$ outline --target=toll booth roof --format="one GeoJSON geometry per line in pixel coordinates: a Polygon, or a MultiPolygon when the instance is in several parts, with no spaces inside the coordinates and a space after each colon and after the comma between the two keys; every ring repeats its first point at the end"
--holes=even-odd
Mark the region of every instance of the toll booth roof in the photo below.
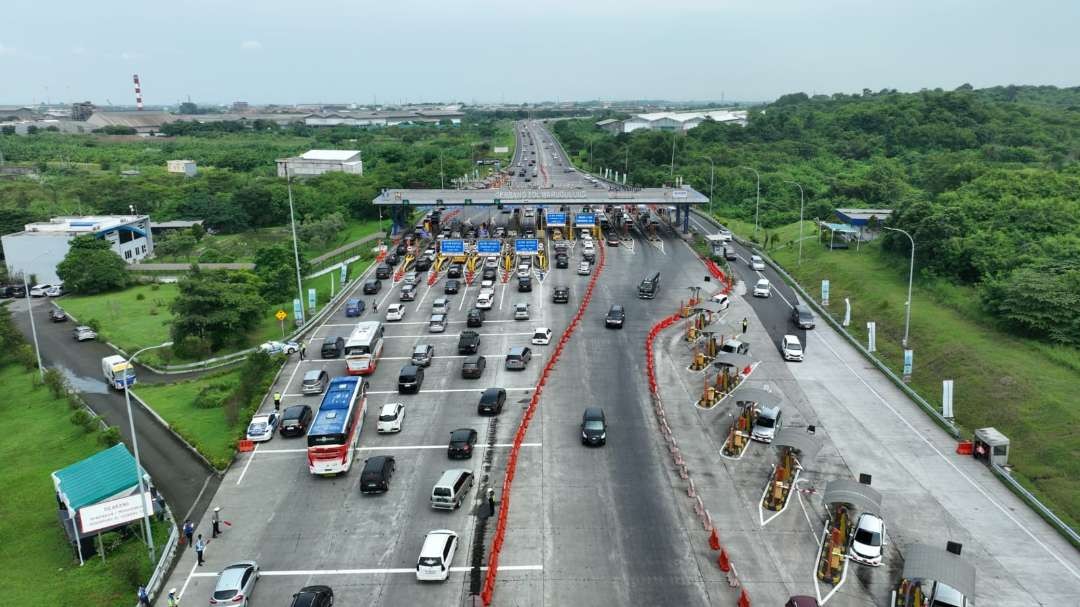
{"type": "Polygon", "coordinates": [[[992,447],[997,446],[1009,446],[1010,440],[995,428],[991,427],[975,429],[975,437],[982,442],[992,447]]]}
{"type": "Polygon", "coordinates": [[[748,401],[757,403],[759,407],[766,408],[774,407],[780,404],[782,399],[779,394],[762,389],[749,387],[739,387],[732,393],[732,399],[737,402],[742,401],[748,401]]]}
{"type": "Polygon", "coordinates": [[[819,440],[815,438],[815,436],[800,428],[789,428],[784,428],[777,432],[772,442],[772,447],[787,447],[796,450],[800,453],[799,461],[804,464],[816,456],[821,447],[819,440]]]}
{"type": "Polygon", "coordinates": [[[881,494],[868,485],[849,479],[835,479],[827,483],[823,498],[824,504],[835,504],[839,503],[852,505],[861,511],[876,514],[881,514],[881,494]]]}
{"type": "Polygon", "coordinates": [[[960,557],[943,549],[920,544],[915,544],[908,547],[905,554],[902,578],[909,580],[934,580],[951,586],[968,598],[974,597],[976,589],[976,570],[974,566],[960,557]]]}
{"type": "Polygon", "coordinates": [[[52,473],[54,484],[69,508],[73,511],[129,490],[138,483],[135,461],[124,444],[120,443],[108,449],[99,452],[85,459],[52,473]]]}
{"type": "Polygon", "coordinates": [[[749,355],[725,352],[718,352],[713,364],[717,367],[728,366],[734,367],[742,369],[751,364],[752,359],[749,355]]]}

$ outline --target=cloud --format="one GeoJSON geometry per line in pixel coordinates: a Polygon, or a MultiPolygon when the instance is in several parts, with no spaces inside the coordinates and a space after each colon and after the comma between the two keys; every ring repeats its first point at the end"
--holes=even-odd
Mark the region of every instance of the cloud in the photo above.
{"type": "Polygon", "coordinates": [[[242,50],[249,51],[257,51],[262,49],[262,45],[259,41],[255,40],[245,40],[240,45],[242,50]]]}
{"type": "Polygon", "coordinates": [[[11,56],[16,54],[16,49],[12,47],[7,46],[0,42],[0,56],[11,56]]]}
{"type": "Polygon", "coordinates": [[[80,46],[72,47],[71,52],[74,55],[85,55],[87,52],[87,48],[80,46]]]}
{"type": "Polygon", "coordinates": [[[144,55],[142,53],[131,51],[122,51],[119,56],[122,60],[129,61],[133,61],[138,60],[144,58],[144,55]]]}

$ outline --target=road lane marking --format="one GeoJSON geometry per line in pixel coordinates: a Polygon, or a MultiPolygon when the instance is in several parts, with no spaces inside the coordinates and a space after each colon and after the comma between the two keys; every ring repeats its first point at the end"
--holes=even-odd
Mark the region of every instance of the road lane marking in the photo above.
{"type": "MultiPolygon", "coordinates": [[[[416,573],[416,567],[410,568],[384,568],[350,569],[306,570],[288,570],[272,571],[260,570],[260,576],[308,576],[331,575],[375,575],[416,573]]],[[[498,571],[543,571],[543,565],[502,565],[498,567],[498,571]]],[[[217,578],[220,573],[208,572],[191,573],[190,577],[205,578],[217,578]]],[[[460,566],[448,568],[451,573],[466,573],[472,570],[472,567],[460,566]]],[[[488,566],[481,566],[480,570],[487,570],[488,566]]]]}
{"type": "Polygon", "coordinates": [[[236,484],[239,486],[244,478],[251,463],[254,459],[255,455],[258,451],[259,445],[262,443],[256,443],[240,475],[237,480],[236,484]]]}
{"type": "MultiPolygon", "coordinates": [[[[456,338],[460,337],[460,333],[428,333],[430,334],[410,335],[384,335],[384,339],[407,339],[430,338],[456,338]]],[[[479,333],[478,335],[482,337],[517,336],[532,335],[532,332],[513,332],[511,333],[479,333]]],[[[519,323],[524,321],[515,321],[519,323]]]]}
{"type": "MultiPolygon", "coordinates": [[[[417,394],[448,393],[472,392],[477,393],[483,392],[485,388],[477,388],[467,389],[448,389],[422,390],[417,394]]],[[[398,390],[393,390],[373,391],[369,390],[368,395],[376,395],[399,394],[398,390]]],[[[522,388],[503,388],[509,392],[524,392],[532,391],[535,387],[526,387],[522,388]]]]}
{"type": "MultiPolygon", "coordinates": [[[[419,445],[397,446],[366,446],[354,448],[354,451],[376,451],[389,450],[398,451],[447,449],[446,443],[439,445],[419,445]]],[[[268,449],[261,451],[264,454],[299,453],[307,453],[307,448],[285,448],[283,449],[268,449]]],[[[509,448],[513,446],[513,443],[497,443],[492,446],[495,448],[509,448]]],[[[540,447],[542,443],[522,443],[522,447],[540,447]]],[[[477,449],[487,448],[487,445],[478,445],[477,449]]]]}

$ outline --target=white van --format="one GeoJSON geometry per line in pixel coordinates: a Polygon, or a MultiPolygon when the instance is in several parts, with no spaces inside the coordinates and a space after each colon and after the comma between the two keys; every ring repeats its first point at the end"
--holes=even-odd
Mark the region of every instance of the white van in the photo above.
{"type": "Polygon", "coordinates": [[[474,478],[471,471],[464,469],[452,469],[444,472],[433,487],[430,502],[432,508],[450,510],[458,508],[473,486],[474,478]]]}
{"type": "Polygon", "coordinates": [[[448,577],[450,569],[458,544],[458,534],[451,530],[430,530],[425,539],[416,565],[416,579],[422,581],[445,581],[448,577]]]}

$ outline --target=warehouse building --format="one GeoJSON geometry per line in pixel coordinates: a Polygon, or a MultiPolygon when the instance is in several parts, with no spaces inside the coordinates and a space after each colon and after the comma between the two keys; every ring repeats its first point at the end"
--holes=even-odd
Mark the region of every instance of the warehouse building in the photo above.
{"type": "Polygon", "coordinates": [[[696,127],[708,119],[721,123],[745,126],[747,122],[747,112],[743,110],[718,109],[686,112],[660,112],[635,114],[630,118],[622,121],[606,120],[595,123],[597,127],[615,134],[620,133],[628,133],[639,130],[686,131],[696,127]]]}
{"type": "Polygon", "coordinates": [[[153,243],[149,216],[144,215],[58,217],[46,222],[26,224],[24,231],[2,236],[0,240],[9,274],[34,276],[37,283],[54,283],[59,281],[55,268],[66,256],[70,248],[70,241],[77,236],[92,235],[110,242],[112,248],[126,263],[134,263],[153,254],[153,243]]]}
{"type": "Polygon", "coordinates": [[[311,150],[297,157],[282,159],[277,159],[277,173],[279,177],[294,176],[310,176],[319,175],[329,172],[341,172],[363,175],[363,166],[360,151],[346,150],[311,150]]]}
{"type": "Polygon", "coordinates": [[[150,134],[158,132],[163,124],[177,120],[172,115],[165,112],[143,111],[120,111],[108,112],[96,111],[86,120],[87,126],[96,129],[113,126],[132,128],[139,134],[150,134]]]}

